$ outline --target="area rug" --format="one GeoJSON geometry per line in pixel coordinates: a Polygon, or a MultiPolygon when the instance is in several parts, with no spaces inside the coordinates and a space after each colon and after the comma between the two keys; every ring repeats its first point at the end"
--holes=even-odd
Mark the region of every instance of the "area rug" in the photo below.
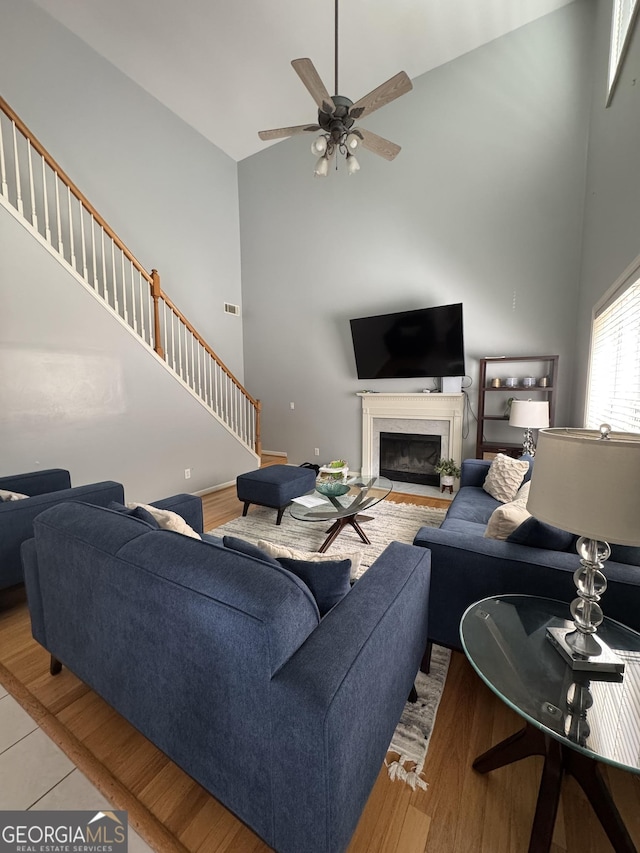
{"type": "MultiPolygon", "coordinates": [[[[420,787],[426,790],[427,784],[421,776],[436,715],[444,687],[450,659],[450,651],[434,645],[429,676],[419,671],[415,684],[419,699],[414,703],[407,702],[389,748],[386,763],[390,777],[404,781],[413,788],[420,787]]],[[[360,577],[392,540],[410,544],[421,526],[439,527],[447,510],[385,500],[371,508],[372,519],[363,526],[371,545],[363,544],[353,529],[345,528],[326,553],[344,555],[357,552],[362,556],[360,566],[354,577],[360,577]]],[[[217,536],[232,535],[257,544],[260,539],[310,552],[318,549],[326,537],[328,523],[297,521],[286,512],[279,527],[275,523],[275,510],[262,507],[252,507],[246,517],[240,517],[208,532],[217,536]]]]}

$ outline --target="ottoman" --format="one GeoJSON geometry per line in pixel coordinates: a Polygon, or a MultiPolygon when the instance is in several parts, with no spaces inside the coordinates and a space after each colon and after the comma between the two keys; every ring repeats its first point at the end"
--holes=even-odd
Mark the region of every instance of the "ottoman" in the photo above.
{"type": "Polygon", "coordinates": [[[316,480],[316,474],[314,469],[284,465],[272,465],[242,474],[237,477],[237,495],[239,500],[244,502],[243,516],[246,516],[248,509],[251,504],[276,508],[278,511],[276,524],[280,525],[285,508],[291,502],[292,498],[300,496],[314,489],[316,480]]]}

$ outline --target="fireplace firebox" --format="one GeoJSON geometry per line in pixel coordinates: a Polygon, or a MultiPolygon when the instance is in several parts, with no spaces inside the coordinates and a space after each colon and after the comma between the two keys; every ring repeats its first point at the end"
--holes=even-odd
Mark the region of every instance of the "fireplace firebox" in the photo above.
{"type": "Polygon", "coordinates": [[[441,437],[437,435],[380,432],[380,475],[396,481],[435,486],[439,486],[439,475],[435,472],[434,467],[441,454],[441,437]]]}

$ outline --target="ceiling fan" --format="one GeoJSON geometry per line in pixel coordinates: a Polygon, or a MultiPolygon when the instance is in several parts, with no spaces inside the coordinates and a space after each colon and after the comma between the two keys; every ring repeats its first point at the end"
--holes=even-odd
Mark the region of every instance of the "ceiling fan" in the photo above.
{"type": "Polygon", "coordinates": [[[354,103],[348,98],[338,94],[338,0],[335,0],[335,45],[334,66],[336,95],[330,96],[310,58],[294,59],[291,64],[318,106],[318,123],[260,131],[258,136],[264,141],[285,138],[302,133],[323,131],[312,143],[312,152],[318,156],[314,174],[319,177],[328,176],[330,160],[336,152],[346,155],[347,173],[352,174],[359,170],[360,166],[354,154],[359,145],[391,162],[401,150],[400,146],[368,130],[355,126],[356,120],[368,115],[413,89],[411,81],[406,72],[400,72],[354,103]]]}

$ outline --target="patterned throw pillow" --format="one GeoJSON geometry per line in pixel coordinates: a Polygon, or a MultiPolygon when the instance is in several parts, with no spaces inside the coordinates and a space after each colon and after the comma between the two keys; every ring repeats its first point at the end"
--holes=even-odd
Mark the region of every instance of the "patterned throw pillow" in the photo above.
{"type": "Polygon", "coordinates": [[[351,576],[355,578],[360,567],[362,556],[361,552],[356,552],[323,554],[315,552],[310,553],[283,545],[281,545],[264,540],[258,540],[258,547],[274,558],[278,559],[282,557],[306,561],[309,562],[336,561],[347,559],[351,560],[351,576]]]}
{"type": "Polygon", "coordinates": [[[137,507],[142,507],[154,517],[160,528],[180,533],[186,536],[200,540],[201,536],[189,526],[183,518],[179,514],[169,510],[156,508],[154,506],[133,502],[125,504],[130,509],[134,509],[137,507]]]}
{"type": "Polygon", "coordinates": [[[483,485],[483,489],[496,499],[502,503],[513,501],[529,468],[529,462],[514,459],[504,454],[498,454],[492,461],[483,485]]]}
{"type": "Polygon", "coordinates": [[[531,517],[526,508],[530,486],[530,482],[523,484],[517,493],[515,499],[496,508],[490,518],[483,537],[501,540],[505,540],[524,522],[531,517]]]}
{"type": "Polygon", "coordinates": [[[0,489],[0,501],[16,501],[30,497],[27,495],[7,490],[0,489]]]}

